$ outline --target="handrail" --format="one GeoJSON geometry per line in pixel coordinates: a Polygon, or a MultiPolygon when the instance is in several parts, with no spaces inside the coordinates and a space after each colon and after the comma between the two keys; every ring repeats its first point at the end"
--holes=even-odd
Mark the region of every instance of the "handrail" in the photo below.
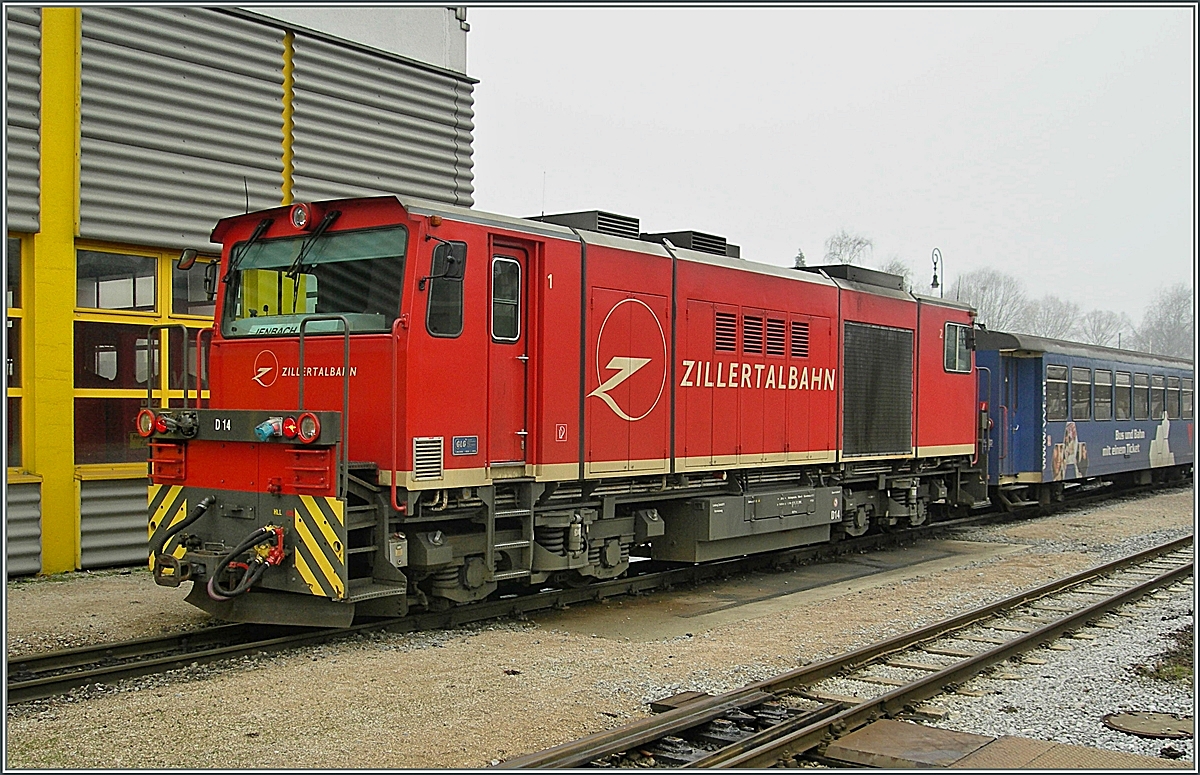
{"type": "MultiPolygon", "coordinates": [[[[976,451],[970,465],[974,466],[978,464],[986,444],[990,437],[986,425],[976,429],[976,451]]],[[[990,416],[991,398],[991,372],[990,368],[976,364],[975,367],[977,372],[987,372],[987,386],[983,393],[986,397],[990,416]]],[[[981,402],[979,398],[980,390],[980,381],[976,379],[976,398],[975,407],[977,414],[977,426],[980,426],[978,414],[981,402]]]]}
{"type": "Polygon", "coordinates": [[[305,329],[310,322],[336,320],[342,323],[344,336],[343,403],[340,432],[341,437],[337,457],[339,483],[338,488],[339,494],[345,494],[348,486],[348,423],[350,360],[350,327],[346,315],[311,315],[303,318],[299,323],[298,384],[298,411],[304,411],[304,380],[305,376],[304,355],[305,329]]]}
{"type": "Polygon", "coordinates": [[[398,455],[397,432],[398,417],[397,394],[397,362],[400,338],[398,328],[402,323],[402,317],[398,316],[391,326],[391,351],[390,355],[391,369],[390,375],[391,413],[391,425],[390,429],[391,443],[391,465],[389,474],[391,506],[394,512],[400,512],[400,506],[397,501],[397,480],[398,455]]]}
{"type": "Polygon", "coordinates": [[[196,333],[196,362],[197,374],[196,405],[197,409],[201,408],[204,376],[206,372],[204,365],[207,365],[208,359],[208,350],[204,350],[203,343],[204,334],[208,334],[209,344],[211,348],[211,341],[214,334],[214,328],[208,328],[204,329],[198,329],[196,333]],[[204,357],[202,365],[202,353],[204,357]]]}
{"type": "MultiPolygon", "coordinates": [[[[183,333],[183,342],[184,352],[182,361],[184,365],[183,371],[184,383],[184,409],[190,408],[188,397],[189,387],[189,375],[187,371],[188,340],[187,327],[181,323],[152,325],[148,327],[146,344],[147,360],[147,408],[153,408],[153,392],[156,379],[160,374],[154,367],[166,361],[166,357],[155,360],[150,354],[157,351],[152,349],[152,344],[157,343],[161,347],[161,337],[156,335],[159,331],[179,328],[183,333]]],[[[169,407],[169,397],[170,383],[168,378],[167,389],[164,391],[160,408],[169,407]]],[[[197,394],[197,408],[199,405],[199,388],[197,394]]],[[[168,334],[167,343],[169,348],[170,338],[168,334]]]]}

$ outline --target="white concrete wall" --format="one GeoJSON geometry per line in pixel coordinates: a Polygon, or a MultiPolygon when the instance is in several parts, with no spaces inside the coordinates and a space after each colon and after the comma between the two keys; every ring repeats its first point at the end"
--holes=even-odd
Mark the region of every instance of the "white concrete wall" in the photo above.
{"type": "Polygon", "coordinates": [[[278,7],[250,6],[245,9],[259,14],[465,74],[467,29],[465,8],[459,8],[457,19],[455,7],[400,7],[378,6],[359,7],[337,6],[312,6],[278,7]]]}

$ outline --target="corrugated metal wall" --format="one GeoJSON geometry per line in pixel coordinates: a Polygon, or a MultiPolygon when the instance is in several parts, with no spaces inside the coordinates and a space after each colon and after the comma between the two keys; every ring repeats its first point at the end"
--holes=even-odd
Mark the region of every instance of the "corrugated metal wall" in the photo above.
{"type": "Polygon", "coordinates": [[[467,79],[398,60],[336,45],[297,32],[294,42],[294,199],[301,201],[394,193],[466,206],[473,205],[472,141],[473,121],[473,84],[467,79]]]}
{"type": "Polygon", "coordinates": [[[211,229],[219,218],[245,210],[248,185],[250,210],[276,206],[281,202],[282,162],[283,31],[203,8],[131,7],[82,9],[81,124],[81,237],[173,248],[206,246],[211,229]]]}
{"type": "Polygon", "coordinates": [[[146,563],[148,552],[147,517],[147,479],[137,479],[82,481],[80,491],[81,565],[84,569],[146,563]]]}
{"type": "Polygon", "coordinates": [[[6,204],[9,230],[36,233],[39,227],[40,101],[40,8],[6,7],[7,116],[6,137],[7,180],[6,204]]]}
{"type": "Polygon", "coordinates": [[[5,518],[7,546],[6,572],[8,576],[38,573],[41,569],[40,482],[22,482],[14,484],[10,483],[7,488],[5,518]]]}

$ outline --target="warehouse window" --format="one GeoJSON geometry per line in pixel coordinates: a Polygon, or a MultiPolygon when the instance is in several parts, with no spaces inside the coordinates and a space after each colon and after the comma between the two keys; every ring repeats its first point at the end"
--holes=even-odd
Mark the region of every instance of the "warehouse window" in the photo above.
{"type": "Polygon", "coordinates": [[[1180,378],[1175,376],[1168,376],[1167,380],[1166,409],[1168,418],[1173,419],[1180,419],[1180,378]]]}
{"type": "Polygon", "coordinates": [[[21,239],[14,237],[9,237],[7,241],[7,248],[6,263],[7,267],[6,284],[6,308],[21,308],[20,292],[21,274],[21,239]]]}
{"type": "Polygon", "coordinates": [[[1071,371],[1072,386],[1071,390],[1072,400],[1072,419],[1078,421],[1090,420],[1091,414],[1091,369],[1075,367],[1071,371]]]}
{"type": "Polygon", "coordinates": [[[743,314],[743,353],[752,354],[762,354],[764,336],[763,329],[763,317],[743,314]]]}
{"type": "Polygon", "coordinates": [[[772,356],[783,357],[785,353],[786,326],[784,320],[780,319],[768,318],[766,326],[766,351],[767,355],[772,356]]]}
{"type": "Polygon", "coordinates": [[[442,277],[446,272],[452,253],[451,245],[459,245],[464,257],[464,272],[466,247],[465,243],[439,243],[433,252],[430,274],[429,289],[427,312],[427,330],[432,336],[450,338],[458,337],[462,333],[463,321],[463,279],[459,278],[442,277]]]}
{"type": "Polygon", "coordinates": [[[736,315],[732,313],[718,312],[715,315],[715,351],[720,352],[736,352],[736,340],[737,336],[736,325],[736,315]]]}
{"type": "Polygon", "coordinates": [[[1112,372],[1107,370],[1096,370],[1094,380],[1095,384],[1094,411],[1096,420],[1112,420],[1112,401],[1113,395],[1112,372]]]}
{"type": "Polygon", "coordinates": [[[1115,376],[1114,412],[1116,420],[1131,420],[1132,402],[1131,373],[1117,372],[1115,376]]]}
{"type": "Polygon", "coordinates": [[[968,327],[963,325],[946,323],[944,333],[944,369],[949,372],[966,373],[971,372],[971,357],[968,336],[968,327]]]}
{"type": "Polygon", "coordinates": [[[809,354],[809,325],[807,322],[795,321],[791,321],[791,331],[790,354],[792,358],[807,358],[809,354]]]}
{"type": "Polygon", "coordinates": [[[1145,374],[1134,374],[1133,402],[1134,420],[1149,420],[1149,376],[1145,374]]]}
{"type": "Polygon", "coordinates": [[[23,306],[21,296],[22,239],[9,236],[6,247],[6,334],[7,414],[6,418],[7,436],[7,467],[20,467],[22,459],[21,450],[21,405],[23,396],[21,366],[23,306]]]}
{"type": "MultiPolygon", "coordinates": [[[[173,265],[171,279],[172,301],[172,315],[191,315],[213,317],[215,310],[215,301],[209,299],[205,286],[206,271],[211,263],[218,261],[216,257],[203,256],[198,258],[190,270],[181,270],[173,265]]],[[[313,292],[315,296],[315,280],[313,292]]]]}
{"type": "Polygon", "coordinates": [[[1149,419],[1156,421],[1161,420],[1164,415],[1165,409],[1165,379],[1163,375],[1151,375],[1150,402],[1150,415],[1149,419]]]}
{"type": "Polygon", "coordinates": [[[1067,381],[1068,371],[1066,366],[1046,365],[1046,420],[1051,421],[1061,421],[1067,419],[1068,409],[1067,397],[1068,393],[1067,381]]]}
{"type": "Polygon", "coordinates": [[[492,338],[498,341],[515,342],[520,338],[521,267],[519,262],[509,257],[495,256],[492,265],[492,338]]]}
{"type": "Polygon", "coordinates": [[[151,311],[156,310],[156,260],[153,256],[133,255],[86,250],[78,250],[77,255],[77,307],[110,310],[151,311]]]}
{"type": "Polygon", "coordinates": [[[1181,415],[1182,419],[1193,419],[1193,380],[1185,377],[1182,381],[1181,408],[1181,415]]]}

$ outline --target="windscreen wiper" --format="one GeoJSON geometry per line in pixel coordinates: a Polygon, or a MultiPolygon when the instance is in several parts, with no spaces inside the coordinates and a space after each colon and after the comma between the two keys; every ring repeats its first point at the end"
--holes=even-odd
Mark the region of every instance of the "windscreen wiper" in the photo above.
{"type": "Polygon", "coordinates": [[[243,243],[242,249],[236,255],[232,257],[227,271],[222,279],[224,283],[229,283],[231,277],[250,248],[273,223],[273,219],[269,218],[265,218],[259,222],[251,236],[247,242],[243,243]]]}
{"type": "Polygon", "coordinates": [[[287,271],[285,275],[296,280],[303,266],[303,262],[318,238],[335,222],[340,215],[340,211],[334,210],[328,212],[320,223],[303,243],[297,256],[287,271]]]}

